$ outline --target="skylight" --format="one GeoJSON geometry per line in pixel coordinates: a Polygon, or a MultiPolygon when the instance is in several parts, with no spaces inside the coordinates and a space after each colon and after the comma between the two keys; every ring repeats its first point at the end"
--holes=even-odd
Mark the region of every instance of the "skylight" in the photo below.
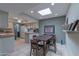
{"type": "Polygon", "coordinates": [[[52,13],[50,9],[51,8],[46,8],[46,9],[38,11],[39,14],[43,16],[47,15],[52,14],[52,13]]]}

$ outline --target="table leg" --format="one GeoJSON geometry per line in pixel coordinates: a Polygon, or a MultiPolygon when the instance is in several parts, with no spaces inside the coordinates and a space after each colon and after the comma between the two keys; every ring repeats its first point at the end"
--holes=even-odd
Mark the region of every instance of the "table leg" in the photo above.
{"type": "Polygon", "coordinates": [[[54,51],[56,54],[56,44],[54,44],[54,51]]]}
{"type": "Polygon", "coordinates": [[[56,54],[56,38],[53,43],[54,45],[54,51],[56,54]]]}
{"type": "Polygon", "coordinates": [[[44,44],[43,54],[45,57],[46,53],[46,42],[45,41],[43,42],[44,44]]]}

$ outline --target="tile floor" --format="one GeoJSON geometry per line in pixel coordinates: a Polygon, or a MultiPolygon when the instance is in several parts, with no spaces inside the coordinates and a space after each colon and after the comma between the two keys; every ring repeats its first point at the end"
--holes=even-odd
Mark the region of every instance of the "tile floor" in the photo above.
{"type": "MultiPolygon", "coordinates": [[[[30,56],[30,44],[24,44],[26,43],[20,45],[17,47],[16,45],[15,48],[14,52],[11,53],[6,56],[30,56]]],[[[65,52],[67,52],[63,50],[66,49],[63,47],[65,46],[57,43],[57,52],[55,53],[51,50],[49,50],[46,56],[65,56],[65,52]]],[[[49,47],[52,48],[54,47],[49,47]]]]}

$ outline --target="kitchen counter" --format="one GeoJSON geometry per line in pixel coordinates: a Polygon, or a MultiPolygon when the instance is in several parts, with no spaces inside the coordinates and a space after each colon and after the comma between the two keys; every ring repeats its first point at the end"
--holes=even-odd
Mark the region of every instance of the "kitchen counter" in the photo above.
{"type": "Polygon", "coordinates": [[[10,37],[14,36],[14,33],[0,33],[0,38],[10,37]]]}
{"type": "Polygon", "coordinates": [[[4,33],[0,32],[0,56],[6,55],[14,51],[15,42],[15,38],[14,33],[10,32],[2,32],[4,33]]]}

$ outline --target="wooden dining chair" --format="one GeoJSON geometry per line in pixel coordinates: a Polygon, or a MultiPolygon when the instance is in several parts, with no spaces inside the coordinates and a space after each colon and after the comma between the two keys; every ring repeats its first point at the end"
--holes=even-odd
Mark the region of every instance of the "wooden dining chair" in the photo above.
{"type": "Polygon", "coordinates": [[[43,49],[44,45],[38,44],[40,41],[37,41],[36,36],[35,34],[33,37],[33,40],[31,40],[31,46],[30,55],[31,57],[32,52],[35,53],[36,57],[38,55],[38,51],[42,49],[43,49]]]}
{"type": "Polygon", "coordinates": [[[36,49],[36,56],[37,54],[37,48],[38,48],[36,40],[31,40],[31,46],[30,57],[33,50],[33,53],[36,49]]]}
{"type": "Polygon", "coordinates": [[[53,46],[54,47],[54,51],[56,54],[56,36],[54,35],[49,35],[53,37],[52,38],[48,40],[47,45],[48,43],[48,47],[53,46]]]}

